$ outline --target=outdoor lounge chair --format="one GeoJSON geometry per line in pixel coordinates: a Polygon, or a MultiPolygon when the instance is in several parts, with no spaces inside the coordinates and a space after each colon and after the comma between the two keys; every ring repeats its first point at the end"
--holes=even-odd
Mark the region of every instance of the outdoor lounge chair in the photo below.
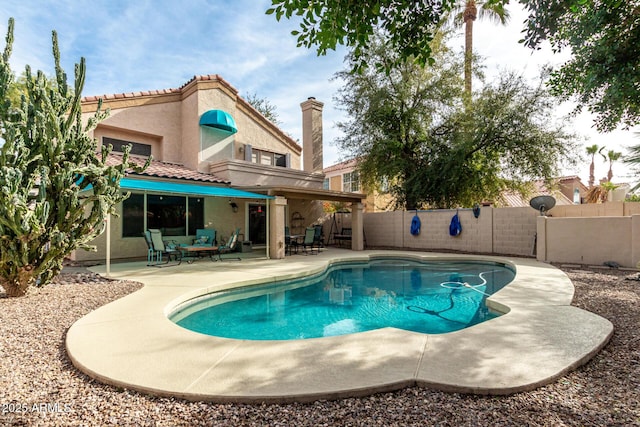
{"type": "Polygon", "coordinates": [[[145,238],[149,247],[148,253],[148,266],[158,266],[167,265],[173,258],[177,263],[178,266],[182,260],[182,253],[179,249],[179,246],[172,244],[168,241],[164,241],[160,229],[150,229],[145,232],[145,238]],[[166,254],[167,260],[163,262],[163,258],[166,254]],[[149,240],[152,244],[149,246],[149,240]]]}
{"type": "Polygon", "coordinates": [[[316,228],[312,227],[306,228],[304,240],[302,246],[304,253],[307,254],[307,248],[311,248],[311,254],[313,254],[313,249],[315,245],[316,248],[316,254],[320,253],[319,252],[319,243],[317,242],[315,237],[316,233],[316,228]]]}
{"type": "MultiPolygon", "coordinates": [[[[233,252],[237,249],[239,233],[240,233],[240,228],[237,228],[232,234],[229,239],[225,244],[219,246],[217,251],[218,259],[222,262],[222,254],[233,252]]],[[[233,259],[242,260],[239,256],[234,258],[224,258],[227,259],[233,259]]]]}
{"type": "Polygon", "coordinates": [[[217,242],[216,239],[216,229],[196,229],[196,237],[193,241],[192,246],[215,246],[217,242]]]}
{"type": "Polygon", "coordinates": [[[293,249],[297,254],[299,244],[296,240],[291,238],[290,230],[288,226],[285,226],[285,256],[287,253],[291,256],[293,249]]]}
{"type": "Polygon", "coordinates": [[[324,247],[323,230],[323,226],[321,225],[315,225],[314,228],[315,228],[314,241],[318,248],[324,247]]]}

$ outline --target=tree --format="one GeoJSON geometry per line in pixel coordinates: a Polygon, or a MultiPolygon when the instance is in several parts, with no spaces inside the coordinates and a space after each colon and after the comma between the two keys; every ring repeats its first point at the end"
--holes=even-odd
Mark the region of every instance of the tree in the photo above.
{"type": "Polygon", "coordinates": [[[600,147],[596,144],[590,146],[586,147],[587,154],[591,156],[590,173],[589,180],[588,184],[589,188],[593,187],[595,182],[595,164],[594,162],[596,153],[602,155],[602,151],[606,147],[600,147]]]}
{"type": "Polygon", "coordinates": [[[576,113],[586,108],[596,116],[595,125],[599,131],[610,131],[621,125],[629,127],[640,122],[640,56],[637,49],[640,44],[640,26],[637,21],[640,11],[640,0],[606,0],[602,1],[582,0],[541,0],[521,1],[529,11],[525,40],[526,45],[537,49],[544,40],[548,40],[555,51],[570,49],[572,57],[554,72],[549,82],[554,94],[565,99],[577,99],[576,113]]]}
{"type": "MultiPolygon", "coordinates": [[[[640,0],[518,0],[529,12],[523,42],[530,48],[537,48],[547,39],[556,51],[566,48],[571,50],[572,58],[558,69],[549,81],[554,93],[564,99],[577,98],[576,114],[584,107],[596,115],[596,127],[602,131],[611,131],[619,125],[632,126],[640,122],[640,56],[637,51],[640,41],[640,27],[637,23],[640,0]]],[[[399,53],[398,60],[412,59],[423,65],[434,62],[429,44],[441,22],[458,0],[429,1],[425,0],[382,0],[375,2],[346,2],[338,0],[272,0],[272,7],[266,11],[278,18],[298,16],[302,19],[299,30],[291,32],[298,38],[298,46],[317,47],[318,54],[322,55],[339,44],[352,48],[355,61],[353,69],[358,70],[368,65],[363,56],[375,31],[381,32],[389,46],[399,53]]],[[[509,0],[486,0],[493,7],[505,7],[509,0]]]]}
{"type": "Polygon", "coordinates": [[[259,97],[256,93],[251,94],[247,94],[244,99],[254,108],[259,112],[266,118],[276,125],[280,125],[279,117],[275,105],[271,104],[268,99],[259,97]]]}
{"type": "MultiPolygon", "coordinates": [[[[640,176],[640,144],[637,144],[628,148],[628,155],[623,158],[623,162],[631,167],[634,171],[636,176],[640,176]]],[[[640,186],[640,182],[633,187],[632,186],[631,191],[636,191],[640,186]]],[[[635,133],[636,137],[640,137],[640,133],[635,133]]]]}
{"type": "Polygon", "coordinates": [[[452,7],[456,0],[433,1],[425,0],[382,0],[374,2],[365,2],[333,0],[272,0],[272,7],[265,12],[274,15],[279,22],[284,17],[289,19],[296,15],[301,18],[299,29],[291,32],[297,38],[298,46],[311,47],[316,45],[318,55],[325,55],[328,50],[334,50],[340,44],[352,48],[354,69],[361,69],[367,66],[364,56],[375,34],[383,34],[386,42],[392,49],[400,53],[398,58],[403,60],[410,58],[423,65],[433,62],[430,43],[433,39],[441,20],[452,7]]]}
{"type": "MultiPolygon", "coordinates": [[[[347,70],[337,74],[347,82],[338,94],[336,101],[346,112],[350,120],[337,124],[345,135],[337,141],[342,150],[357,158],[361,181],[369,188],[384,180],[390,182],[390,192],[396,199],[400,207],[410,210],[426,205],[433,207],[471,206],[484,199],[495,199],[506,189],[522,190],[526,181],[543,178],[549,180],[556,176],[560,160],[569,158],[574,145],[572,137],[548,121],[555,104],[542,86],[530,88],[522,77],[511,74],[503,75],[499,84],[486,86],[473,98],[470,108],[465,108],[463,85],[460,77],[463,66],[436,37],[431,47],[436,62],[433,67],[424,68],[409,60],[389,72],[379,69],[368,69],[360,73],[351,73],[347,70]]],[[[369,52],[370,60],[384,64],[398,61],[390,47],[373,42],[369,52]]]]}
{"type": "Polygon", "coordinates": [[[67,84],[67,77],[61,67],[56,31],[52,33],[55,68],[55,84],[51,84],[42,71],[32,74],[29,65],[25,70],[25,87],[19,103],[10,98],[15,79],[8,64],[12,48],[14,21],[10,18],[4,52],[0,61],[0,133],[5,142],[0,149],[0,185],[3,195],[0,204],[0,284],[11,297],[25,295],[30,286],[45,286],[60,272],[64,258],[77,248],[92,248],[87,244],[103,231],[106,215],[115,213],[114,205],[127,197],[119,191],[119,181],[129,167],[141,172],[141,169],[128,162],[128,152],[124,154],[122,164],[106,167],[105,163],[110,147],[103,147],[101,154],[97,154],[97,142],[87,134],[108,114],[100,110],[83,125],[81,107],[81,96],[85,75],[85,59],[75,66],[75,84],[73,90],[67,84]]]}
{"type": "Polygon", "coordinates": [[[471,96],[472,86],[472,70],[473,48],[473,26],[475,21],[479,16],[481,20],[485,18],[497,23],[506,25],[509,19],[509,14],[502,3],[493,1],[460,0],[456,2],[452,12],[452,24],[459,26],[464,25],[465,29],[465,66],[464,70],[465,80],[465,90],[468,96],[471,96]]]}
{"type": "Polygon", "coordinates": [[[614,151],[615,150],[609,150],[606,156],[606,158],[609,163],[609,169],[607,177],[608,177],[608,182],[611,182],[613,177],[613,173],[612,168],[614,162],[618,160],[619,160],[622,155],[622,153],[614,151]]]}

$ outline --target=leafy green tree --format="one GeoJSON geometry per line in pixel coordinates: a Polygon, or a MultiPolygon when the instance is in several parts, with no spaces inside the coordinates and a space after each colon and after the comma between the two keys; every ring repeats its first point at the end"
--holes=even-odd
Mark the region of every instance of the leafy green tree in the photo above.
{"type": "Polygon", "coordinates": [[[477,18],[483,19],[487,19],[495,23],[506,25],[510,17],[508,11],[504,8],[504,4],[500,2],[490,1],[460,0],[456,2],[452,11],[452,21],[453,25],[458,26],[464,25],[465,29],[465,66],[464,70],[465,80],[465,91],[469,97],[472,90],[472,71],[473,49],[473,25],[477,18]]]}
{"type": "MultiPolygon", "coordinates": [[[[628,154],[622,158],[623,163],[627,164],[632,169],[636,176],[640,176],[640,144],[637,144],[628,148],[628,154]]],[[[631,191],[635,191],[640,188],[640,183],[638,183],[633,187],[632,187],[631,191]]],[[[640,137],[640,131],[634,134],[636,137],[640,137]]]]}
{"type": "Polygon", "coordinates": [[[587,154],[591,156],[590,173],[588,185],[590,188],[594,186],[595,180],[595,154],[601,154],[605,147],[600,147],[596,144],[593,145],[586,147],[587,154]]]}
{"type": "Polygon", "coordinates": [[[101,153],[97,154],[97,142],[87,134],[108,114],[100,110],[84,124],[81,109],[81,96],[85,75],[85,59],[75,66],[75,84],[73,90],[67,84],[67,77],[60,65],[59,51],[56,31],[52,35],[55,66],[55,85],[40,70],[34,75],[28,65],[25,71],[24,87],[18,103],[11,95],[16,90],[9,62],[13,41],[14,20],[10,18],[4,51],[0,63],[0,130],[4,143],[0,150],[0,185],[3,196],[0,202],[0,284],[9,296],[22,296],[33,286],[45,286],[60,272],[64,258],[77,248],[90,248],[88,243],[103,231],[106,215],[114,213],[114,205],[127,197],[119,191],[119,181],[129,167],[141,171],[128,161],[128,152],[124,154],[122,165],[106,166],[105,161],[110,147],[103,147],[101,153]]]}
{"type": "Polygon", "coordinates": [[[244,97],[246,101],[266,118],[274,124],[279,125],[280,123],[278,114],[276,106],[271,103],[268,99],[259,97],[256,93],[248,94],[244,97]]]}
{"type": "MultiPolygon", "coordinates": [[[[525,181],[557,177],[558,167],[562,159],[569,159],[574,146],[573,138],[549,120],[555,104],[543,87],[529,87],[522,77],[507,73],[497,85],[487,85],[475,95],[469,108],[465,108],[463,85],[461,79],[462,65],[437,38],[431,47],[435,62],[433,67],[424,68],[409,60],[387,72],[377,69],[368,69],[360,73],[341,72],[337,75],[347,82],[336,98],[351,120],[337,124],[345,135],[337,141],[342,149],[357,158],[361,181],[369,189],[385,179],[390,183],[390,192],[398,202],[398,206],[410,210],[426,205],[433,207],[470,206],[484,199],[497,199],[505,189],[523,190],[525,181]]],[[[382,63],[398,62],[389,46],[374,43],[369,53],[371,61],[382,63]]]]}
{"type": "Polygon", "coordinates": [[[433,1],[425,0],[383,0],[372,2],[367,2],[332,0],[272,0],[272,7],[265,12],[274,15],[279,22],[284,17],[289,19],[295,16],[300,18],[299,29],[291,32],[297,38],[298,46],[311,47],[316,46],[318,55],[325,55],[328,50],[335,50],[338,45],[345,45],[353,50],[352,66],[356,69],[362,69],[368,65],[364,55],[376,33],[384,35],[386,42],[391,48],[400,53],[399,59],[412,58],[422,65],[433,62],[430,44],[434,37],[440,22],[451,8],[456,0],[433,1]]]}
{"type": "Polygon", "coordinates": [[[556,51],[568,48],[572,55],[551,77],[550,82],[554,94],[565,99],[577,99],[576,113],[585,108],[596,115],[595,125],[599,131],[610,131],[621,125],[628,127],[640,122],[640,56],[637,51],[640,44],[640,26],[638,22],[640,10],[640,0],[539,0],[521,1],[529,11],[526,30],[525,44],[536,49],[546,39],[556,51]]]}
{"type": "MultiPolygon", "coordinates": [[[[602,131],[611,131],[621,124],[629,128],[640,121],[640,58],[636,47],[640,45],[640,26],[638,22],[640,0],[518,0],[530,12],[525,25],[524,45],[536,49],[547,39],[556,51],[567,48],[573,56],[553,74],[550,83],[554,94],[563,98],[577,100],[576,114],[584,107],[596,115],[596,127],[602,131]]],[[[292,32],[297,38],[299,46],[316,47],[320,56],[341,43],[352,49],[354,69],[358,70],[367,65],[364,55],[374,34],[380,32],[389,46],[399,53],[398,60],[412,59],[423,65],[433,62],[430,44],[438,27],[459,0],[442,0],[437,2],[426,0],[382,0],[374,2],[347,2],[339,0],[272,0],[272,6],[266,12],[275,15],[277,19],[297,17],[301,19],[299,29],[292,32]]],[[[502,9],[510,0],[487,0],[486,5],[502,9]]]]}

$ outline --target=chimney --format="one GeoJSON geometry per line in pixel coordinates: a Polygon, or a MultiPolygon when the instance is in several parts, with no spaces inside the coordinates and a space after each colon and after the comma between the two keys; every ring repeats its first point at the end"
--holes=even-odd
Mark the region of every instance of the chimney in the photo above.
{"type": "Polygon", "coordinates": [[[315,97],[309,97],[305,102],[301,103],[303,124],[302,136],[303,142],[303,170],[307,172],[313,172],[322,173],[323,167],[323,140],[322,115],[323,103],[316,100],[315,97]]]}

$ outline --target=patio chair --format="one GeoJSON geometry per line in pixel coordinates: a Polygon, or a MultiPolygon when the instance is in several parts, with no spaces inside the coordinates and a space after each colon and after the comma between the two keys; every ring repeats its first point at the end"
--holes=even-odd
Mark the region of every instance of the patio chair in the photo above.
{"type": "Polygon", "coordinates": [[[162,232],[158,229],[150,229],[144,234],[146,239],[147,232],[151,242],[150,250],[152,249],[155,255],[154,262],[147,264],[150,266],[160,266],[168,264],[173,258],[178,263],[174,265],[179,265],[182,260],[182,253],[179,249],[179,246],[173,243],[163,240],[162,232]],[[163,257],[165,254],[168,260],[163,262],[163,257]]]}
{"type": "Polygon", "coordinates": [[[159,262],[160,260],[161,254],[157,251],[155,249],[152,241],[151,234],[148,230],[143,233],[148,249],[147,256],[147,266],[150,266],[159,262]]]}
{"type": "MultiPolygon", "coordinates": [[[[216,252],[220,261],[222,261],[222,254],[233,252],[236,250],[238,243],[238,239],[240,231],[240,228],[237,228],[232,234],[229,239],[225,244],[219,246],[216,252]]],[[[224,258],[227,259],[234,259],[241,260],[240,256],[235,258],[224,258]]]]}
{"type": "Polygon", "coordinates": [[[192,246],[215,246],[217,242],[216,239],[216,229],[196,229],[196,237],[193,241],[192,246]]]}
{"type": "Polygon", "coordinates": [[[290,232],[289,226],[285,226],[285,256],[287,253],[291,256],[293,249],[297,254],[298,248],[298,242],[294,239],[292,239],[290,232]]]}
{"type": "Polygon", "coordinates": [[[315,225],[314,228],[315,228],[314,241],[314,242],[318,248],[324,247],[323,230],[323,226],[321,225],[315,225]]]}
{"type": "Polygon", "coordinates": [[[305,233],[305,237],[302,246],[304,253],[307,254],[307,248],[311,248],[311,254],[313,254],[313,249],[315,245],[316,249],[316,254],[320,253],[319,252],[319,245],[316,241],[315,236],[316,232],[316,228],[312,227],[307,227],[305,233]]]}

